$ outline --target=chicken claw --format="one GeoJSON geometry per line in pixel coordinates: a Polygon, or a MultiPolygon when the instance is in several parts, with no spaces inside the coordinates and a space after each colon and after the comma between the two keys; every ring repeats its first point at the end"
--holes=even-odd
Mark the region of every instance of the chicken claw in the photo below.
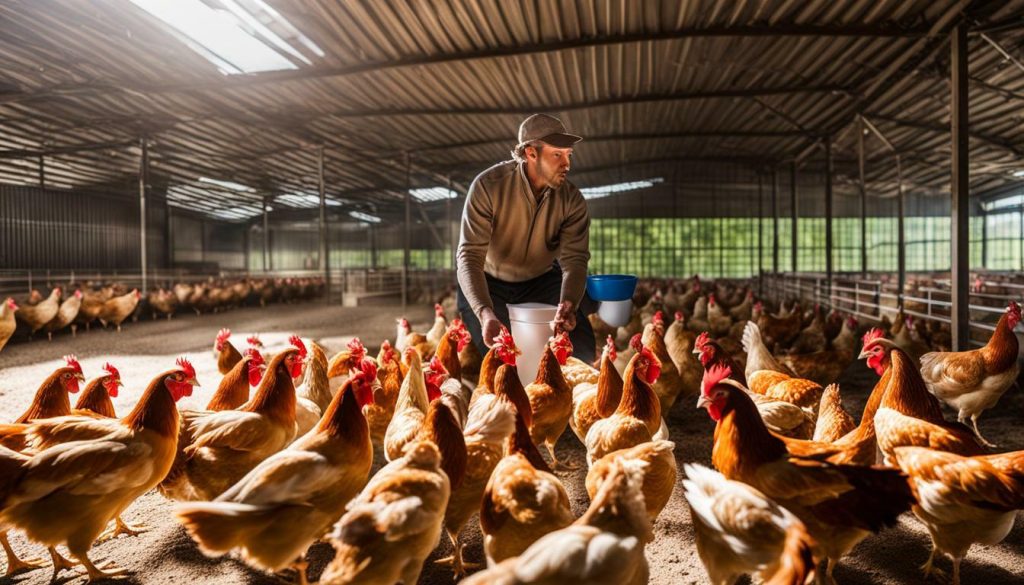
{"type": "Polygon", "coordinates": [[[567,461],[559,461],[556,456],[554,447],[548,443],[547,446],[552,462],[552,469],[558,471],[574,471],[580,469],[579,463],[571,463],[567,461]]]}
{"type": "Polygon", "coordinates": [[[122,534],[130,536],[137,536],[149,530],[149,527],[144,525],[131,525],[124,522],[119,515],[115,520],[115,528],[106,530],[97,540],[98,543],[113,539],[122,534]]]}
{"type": "Polygon", "coordinates": [[[998,448],[998,445],[992,443],[985,439],[980,432],[977,425],[977,415],[971,416],[971,421],[973,426],[974,432],[979,442],[984,446],[990,449],[994,449],[998,448]]]}
{"type": "Polygon", "coordinates": [[[435,563],[442,565],[451,565],[454,579],[459,580],[467,574],[467,569],[474,570],[484,567],[481,563],[470,562],[463,560],[461,554],[454,554],[450,556],[436,560],[435,563]]]}
{"type": "Polygon", "coordinates": [[[935,566],[934,563],[937,551],[933,544],[933,546],[929,558],[920,568],[923,572],[926,579],[930,578],[934,576],[937,580],[944,583],[949,580],[945,571],[935,566]]]}
{"type": "Polygon", "coordinates": [[[102,580],[117,578],[126,575],[127,570],[122,568],[118,568],[113,561],[109,561],[103,564],[102,567],[98,567],[89,559],[87,555],[83,555],[81,559],[82,565],[86,568],[87,574],[89,578],[87,582],[91,583],[102,580]]]}
{"type": "Polygon", "coordinates": [[[50,553],[53,569],[51,583],[56,581],[59,574],[63,569],[71,570],[75,568],[78,563],[64,557],[57,551],[55,547],[48,547],[49,555],[50,553]]]}
{"type": "Polygon", "coordinates": [[[40,568],[45,566],[40,559],[36,558],[24,559],[20,559],[17,557],[9,543],[6,531],[0,531],[0,543],[6,554],[8,564],[5,577],[11,576],[19,572],[40,568]]]}

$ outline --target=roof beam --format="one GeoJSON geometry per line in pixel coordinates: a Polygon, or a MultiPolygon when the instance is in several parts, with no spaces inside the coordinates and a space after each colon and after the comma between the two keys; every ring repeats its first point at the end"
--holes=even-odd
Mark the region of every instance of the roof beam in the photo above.
{"type": "MultiPolygon", "coordinates": [[[[659,133],[637,133],[607,134],[592,136],[585,136],[584,141],[589,143],[622,140],[647,140],[693,138],[788,138],[806,135],[799,131],[767,131],[745,130],[713,130],[711,131],[690,131],[659,133]]],[[[414,153],[485,146],[501,143],[510,143],[512,139],[508,135],[500,138],[445,144],[427,145],[410,149],[414,153]]]]}
{"type": "Polygon", "coordinates": [[[29,158],[43,156],[52,156],[65,154],[131,147],[137,146],[137,141],[118,141],[116,142],[109,142],[62,146],[40,149],[14,149],[0,150],[0,159],[12,159],[29,158]]]}
{"type": "MultiPolygon", "coordinates": [[[[898,118],[893,116],[888,116],[877,113],[868,112],[866,115],[873,119],[883,121],[897,125],[946,135],[949,134],[949,126],[942,124],[936,124],[898,118]]],[[[969,131],[970,137],[985,143],[995,148],[1006,151],[1018,157],[1024,156],[1021,150],[1011,143],[997,137],[975,131],[969,131]]]]}

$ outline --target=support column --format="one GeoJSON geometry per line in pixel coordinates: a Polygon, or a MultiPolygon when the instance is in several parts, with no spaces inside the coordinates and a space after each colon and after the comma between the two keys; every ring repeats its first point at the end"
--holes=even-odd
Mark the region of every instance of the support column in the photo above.
{"type": "Polygon", "coordinates": [[[790,187],[791,209],[791,269],[794,273],[798,272],[798,228],[797,185],[797,164],[795,161],[790,164],[790,187]]]}
{"type": "Polygon", "coordinates": [[[410,259],[411,233],[411,158],[407,151],[404,156],[405,160],[406,173],[405,192],[404,196],[405,202],[405,229],[403,241],[403,265],[401,282],[402,286],[401,296],[402,302],[402,313],[405,314],[407,310],[410,259]]]}
{"type": "Polygon", "coordinates": [[[331,299],[331,289],[329,259],[329,250],[326,213],[325,167],[324,152],[324,148],[322,145],[318,147],[318,182],[319,204],[319,238],[320,242],[319,263],[319,267],[322,272],[325,281],[326,303],[330,305],[331,299]]]}
{"type": "Polygon", "coordinates": [[[773,232],[772,255],[772,272],[777,275],[779,271],[779,215],[778,194],[779,188],[778,181],[779,179],[777,169],[773,166],[772,173],[772,184],[771,199],[773,218],[773,232]]]}
{"type": "Polygon", "coordinates": [[[453,271],[453,281],[455,277],[457,242],[453,229],[454,227],[452,219],[452,196],[454,192],[452,188],[452,182],[451,175],[447,175],[447,187],[449,192],[446,201],[445,214],[446,212],[446,230],[448,235],[448,239],[450,259],[450,265],[453,271]]]}
{"type": "Polygon", "coordinates": [[[764,220],[763,197],[763,186],[762,177],[759,171],[758,176],[758,215],[757,238],[757,258],[758,290],[758,295],[763,296],[763,226],[764,220]]]}
{"type": "Polygon", "coordinates": [[[966,351],[969,344],[969,211],[968,76],[968,44],[966,23],[959,23],[953,31],[951,42],[951,135],[952,145],[951,176],[952,218],[951,249],[952,255],[951,288],[952,295],[951,324],[953,351],[966,351]]]}
{"type": "Polygon", "coordinates": [[[898,197],[897,195],[898,209],[898,304],[901,311],[904,307],[904,301],[906,278],[906,256],[905,233],[905,195],[903,187],[901,156],[896,154],[898,197]]]}
{"type": "Polygon", "coordinates": [[[140,226],[140,254],[141,276],[141,292],[144,296],[147,292],[148,282],[147,259],[147,228],[146,189],[146,182],[148,178],[148,146],[146,136],[140,137],[140,148],[139,191],[140,226]]]}
{"type": "Polygon", "coordinates": [[[269,262],[269,240],[270,236],[269,227],[269,197],[265,196],[263,199],[263,243],[262,266],[264,272],[269,272],[271,268],[269,262]]]}
{"type": "Polygon", "coordinates": [[[982,209],[980,214],[982,227],[982,239],[981,268],[987,268],[988,260],[988,235],[987,216],[986,212],[982,209]]]}
{"type": "Polygon", "coordinates": [[[825,185],[825,249],[826,271],[826,292],[829,306],[831,307],[831,292],[833,277],[833,232],[832,228],[833,218],[833,162],[831,144],[831,136],[827,136],[824,143],[826,162],[825,185]]]}
{"type": "Polygon", "coordinates": [[[857,126],[858,142],[857,140],[858,159],[858,163],[860,206],[860,235],[861,243],[860,248],[861,270],[862,274],[866,277],[868,271],[867,234],[867,206],[865,176],[865,131],[863,118],[858,117],[857,126]]]}

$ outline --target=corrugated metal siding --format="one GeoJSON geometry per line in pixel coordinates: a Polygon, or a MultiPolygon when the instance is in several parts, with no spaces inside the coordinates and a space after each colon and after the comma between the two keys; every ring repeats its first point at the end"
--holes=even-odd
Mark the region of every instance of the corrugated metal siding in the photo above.
{"type": "MultiPolygon", "coordinates": [[[[0,185],[0,269],[106,269],[133,270],[139,268],[139,244],[138,205],[136,201],[116,194],[0,185]]],[[[148,253],[152,267],[165,264],[164,227],[165,205],[159,197],[148,200],[149,218],[148,253]]]]}

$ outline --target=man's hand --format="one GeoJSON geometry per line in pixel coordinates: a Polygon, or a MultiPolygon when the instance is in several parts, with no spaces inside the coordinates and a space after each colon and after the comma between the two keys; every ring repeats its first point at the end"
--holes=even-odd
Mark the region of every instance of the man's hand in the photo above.
{"type": "Polygon", "coordinates": [[[558,307],[553,324],[554,333],[557,335],[563,331],[571,331],[575,329],[576,325],[576,309],[575,304],[567,300],[561,302],[558,307]]]}
{"type": "Polygon", "coordinates": [[[502,324],[492,309],[485,307],[481,312],[480,318],[481,322],[482,336],[485,346],[489,348],[493,346],[495,337],[497,337],[501,330],[502,324]]]}

